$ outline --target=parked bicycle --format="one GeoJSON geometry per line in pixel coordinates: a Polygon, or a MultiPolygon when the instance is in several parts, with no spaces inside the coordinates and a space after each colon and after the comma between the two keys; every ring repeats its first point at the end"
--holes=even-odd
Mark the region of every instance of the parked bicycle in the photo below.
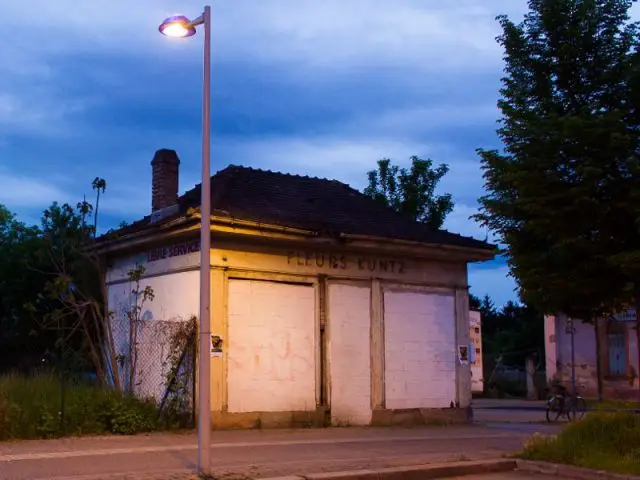
{"type": "Polygon", "coordinates": [[[555,385],[556,391],[548,398],[546,406],[546,418],[548,422],[552,422],[556,421],[562,416],[566,416],[568,421],[579,420],[583,418],[587,410],[587,405],[585,400],[575,391],[567,395],[567,388],[561,385],[555,385]]]}

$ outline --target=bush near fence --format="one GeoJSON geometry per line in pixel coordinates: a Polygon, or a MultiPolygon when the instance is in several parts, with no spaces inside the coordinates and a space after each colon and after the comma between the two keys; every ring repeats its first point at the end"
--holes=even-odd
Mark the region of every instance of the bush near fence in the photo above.
{"type": "MultiPolygon", "coordinates": [[[[141,332],[135,349],[131,350],[125,344],[121,353],[136,351],[134,385],[120,392],[111,387],[101,385],[82,352],[76,352],[63,346],[49,358],[44,367],[0,375],[0,440],[56,437],[70,435],[109,434],[133,434],[162,429],[191,428],[195,419],[194,398],[197,320],[193,317],[186,321],[174,322],[155,321],[140,323],[141,332]]],[[[125,354],[120,357],[125,367],[131,364],[125,354]]],[[[122,368],[121,380],[128,376],[128,369],[122,368]]]]}
{"type": "Polygon", "coordinates": [[[112,434],[132,434],[151,431],[163,427],[159,421],[155,402],[118,393],[111,389],[103,388],[91,383],[71,381],[64,388],[64,405],[61,405],[61,384],[59,376],[55,373],[41,372],[29,376],[14,374],[8,374],[0,377],[0,440],[14,439],[47,438],[66,435],[112,434]]]}

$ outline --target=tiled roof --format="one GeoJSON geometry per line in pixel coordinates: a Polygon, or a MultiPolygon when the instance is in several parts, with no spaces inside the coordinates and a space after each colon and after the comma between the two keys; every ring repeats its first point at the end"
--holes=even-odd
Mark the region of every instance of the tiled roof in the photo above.
{"type": "MultiPolygon", "coordinates": [[[[211,177],[212,213],[233,218],[314,231],[322,235],[353,234],[414,241],[430,244],[438,244],[490,250],[494,246],[482,241],[441,230],[434,230],[403,215],[398,213],[339,181],[287,174],[231,165],[211,177]]],[[[178,199],[179,213],[165,220],[181,216],[190,208],[198,208],[200,204],[200,184],[178,199]]],[[[151,225],[149,216],[117,232],[122,235],[148,229],[151,225]]]]}

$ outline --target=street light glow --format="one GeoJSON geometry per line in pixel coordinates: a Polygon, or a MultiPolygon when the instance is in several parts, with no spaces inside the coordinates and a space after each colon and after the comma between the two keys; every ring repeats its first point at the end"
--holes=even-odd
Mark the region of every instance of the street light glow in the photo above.
{"type": "Polygon", "coordinates": [[[159,32],[166,36],[182,38],[195,35],[197,26],[202,25],[204,30],[203,67],[203,88],[202,109],[203,113],[202,130],[202,166],[200,240],[200,283],[198,361],[198,442],[198,467],[199,473],[207,476],[211,475],[211,398],[210,394],[211,376],[211,361],[209,355],[211,343],[211,291],[211,186],[210,163],[211,125],[210,115],[211,95],[211,7],[207,4],[202,15],[193,20],[181,15],[169,17],[159,26],[159,32]]]}
{"type": "Polygon", "coordinates": [[[189,37],[195,35],[196,29],[192,22],[187,17],[180,15],[174,16],[165,19],[159,27],[159,30],[163,35],[176,38],[180,38],[189,37]]]}

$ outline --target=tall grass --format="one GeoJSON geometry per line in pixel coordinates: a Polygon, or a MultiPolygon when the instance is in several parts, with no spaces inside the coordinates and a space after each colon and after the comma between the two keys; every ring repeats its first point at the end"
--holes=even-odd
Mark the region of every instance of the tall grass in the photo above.
{"type": "Polygon", "coordinates": [[[623,474],[640,475],[640,416],[632,413],[622,412],[611,413],[601,412],[594,412],[589,414],[582,420],[569,425],[555,437],[547,437],[540,435],[535,435],[526,445],[519,457],[526,459],[546,461],[567,464],[587,468],[604,470],[623,474]]]}
{"type": "Polygon", "coordinates": [[[109,389],[104,389],[89,383],[67,381],[63,386],[59,377],[49,373],[42,373],[32,376],[25,376],[14,374],[0,376],[0,440],[36,438],[49,438],[57,436],[113,433],[120,434],[131,434],[149,431],[158,428],[156,402],[143,400],[117,393],[109,389]]]}

